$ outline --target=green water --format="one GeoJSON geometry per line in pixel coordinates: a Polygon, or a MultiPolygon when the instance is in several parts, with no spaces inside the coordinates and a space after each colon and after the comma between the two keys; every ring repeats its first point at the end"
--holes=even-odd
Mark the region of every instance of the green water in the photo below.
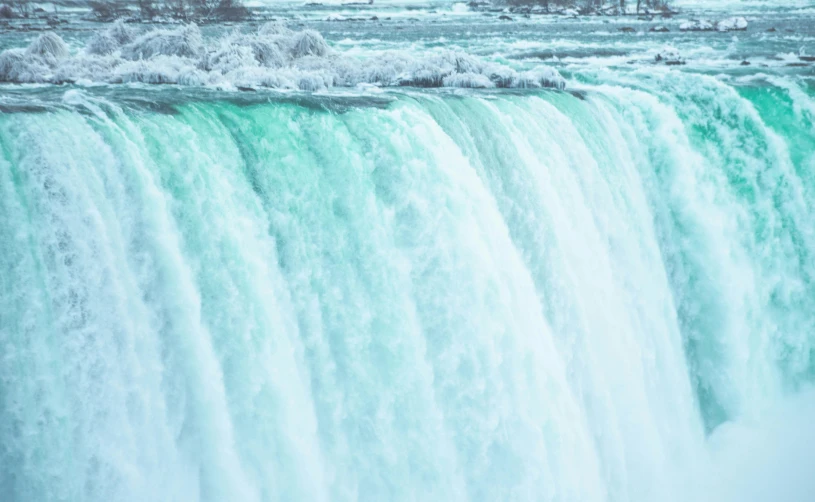
{"type": "MultiPolygon", "coordinates": [[[[519,17],[511,23],[457,5],[267,6],[265,13],[324,33],[332,52],[287,61],[325,72],[346,64],[419,62],[452,48],[520,73],[546,63],[566,76],[566,90],[327,87],[319,92],[237,91],[230,72],[196,85],[110,84],[125,59],[110,64],[107,80],[88,78],[69,85],[0,83],[0,501],[374,501],[807,502],[814,492],[815,405],[815,85],[799,49],[815,40],[809,7],[750,3],[698,15],[745,14],[752,24],[746,33],[679,33],[679,19],[519,17]],[[668,44],[688,58],[685,66],[659,66],[653,57],[668,44]],[[380,16],[378,21],[327,21],[335,12],[380,16]],[[664,22],[667,34],[646,31],[664,22]]],[[[74,18],[61,32],[68,45],[60,65],[93,69],[83,47],[101,26],[74,18]]],[[[205,26],[200,65],[233,29],[257,33],[257,22],[239,26],[205,26]]],[[[13,22],[0,39],[0,48],[25,47],[36,37],[13,22]]],[[[180,60],[156,58],[142,73],[160,72],[180,60]]]]}
{"type": "Polygon", "coordinates": [[[707,435],[722,423],[760,415],[813,380],[813,141],[813,88],[789,78],[779,85],[732,87],[710,77],[683,73],[630,86],[608,83],[576,96],[568,93],[392,94],[382,105],[329,109],[288,102],[188,101],[159,109],[120,104],[89,91],[72,91],[49,111],[0,114],[1,380],[2,491],[4,500],[683,500],[707,460],[707,435]]]}

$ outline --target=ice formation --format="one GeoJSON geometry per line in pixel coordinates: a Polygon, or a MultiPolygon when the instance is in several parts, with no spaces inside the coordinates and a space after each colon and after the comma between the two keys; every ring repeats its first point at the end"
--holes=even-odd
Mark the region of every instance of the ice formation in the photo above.
{"type": "Polygon", "coordinates": [[[33,42],[29,46],[26,50],[26,54],[41,58],[46,61],[54,63],[69,56],[69,51],[67,46],[63,40],[57,35],[51,32],[48,32],[41,35],[33,42]]]}
{"type": "Polygon", "coordinates": [[[36,82],[45,80],[51,78],[51,69],[42,58],[27,53],[25,49],[14,48],[6,50],[0,54],[0,81],[25,82],[36,82]]]}
{"type": "Polygon", "coordinates": [[[122,57],[129,60],[148,59],[158,55],[175,56],[185,58],[201,58],[205,53],[205,48],[200,31],[196,25],[191,24],[173,30],[157,29],[140,36],[130,44],[126,45],[122,48],[122,57]]]}
{"type": "Polygon", "coordinates": [[[26,49],[14,48],[0,53],[0,82],[27,83],[51,83],[84,82],[169,84],[231,88],[259,88],[263,87],[315,91],[333,87],[388,86],[489,88],[518,88],[543,87],[563,89],[566,81],[555,69],[540,66],[527,71],[520,71],[459,52],[446,50],[417,57],[404,52],[390,51],[373,52],[367,57],[352,57],[331,48],[319,32],[313,30],[293,31],[280,23],[272,22],[261,26],[256,33],[233,32],[219,39],[206,40],[196,25],[191,24],[171,29],[157,29],[140,34],[120,20],[92,37],[83,49],[72,54],[63,40],[54,33],[44,33],[26,49]]]}
{"type": "Polygon", "coordinates": [[[720,21],[716,25],[716,29],[719,31],[743,31],[747,29],[748,24],[747,20],[743,17],[733,17],[720,21]]]}
{"type": "Polygon", "coordinates": [[[682,22],[679,27],[680,31],[713,31],[715,28],[714,24],[707,20],[701,19],[699,20],[695,20],[682,22]]]}
{"type": "Polygon", "coordinates": [[[96,34],[86,45],[85,50],[88,54],[97,55],[104,55],[111,54],[123,46],[132,42],[135,35],[133,29],[129,27],[121,20],[114,22],[113,25],[103,32],[96,34]]]}
{"type": "Polygon", "coordinates": [[[721,32],[730,31],[742,31],[747,29],[748,23],[744,17],[732,17],[714,23],[708,20],[701,19],[682,22],[679,27],[680,31],[712,31],[716,30],[721,32]]]}

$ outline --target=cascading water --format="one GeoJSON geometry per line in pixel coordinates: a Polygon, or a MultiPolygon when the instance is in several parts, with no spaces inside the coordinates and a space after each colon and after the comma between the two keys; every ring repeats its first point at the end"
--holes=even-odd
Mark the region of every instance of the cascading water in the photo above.
{"type": "Polygon", "coordinates": [[[771,76],[761,85],[732,86],[710,75],[665,71],[642,75],[608,74],[575,92],[396,92],[342,106],[341,99],[179,99],[167,105],[115,98],[95,89],[61,91],[62,102],[0,114],[0,501],[128,501],[415,500],[678,501],[811,500],[814,456],[811,451],[815,368],[815,93],[810,80],[771,76]]]}

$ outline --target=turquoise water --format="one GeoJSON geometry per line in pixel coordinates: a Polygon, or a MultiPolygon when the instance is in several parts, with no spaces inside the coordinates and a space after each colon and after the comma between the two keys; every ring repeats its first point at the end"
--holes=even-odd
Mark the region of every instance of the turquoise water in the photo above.
{"type": "Polygon", "coordinates": [[[757,70],[746,76],[691,69],[580,63],[565,67],[569,91],[457,90],[265,94],[132,86],[4,86],[0,131],[0,501],[227,501],[316,500],[781,501],[806,502],[813,492],[815,381],[815,89],[808,68],[757,70]]]}

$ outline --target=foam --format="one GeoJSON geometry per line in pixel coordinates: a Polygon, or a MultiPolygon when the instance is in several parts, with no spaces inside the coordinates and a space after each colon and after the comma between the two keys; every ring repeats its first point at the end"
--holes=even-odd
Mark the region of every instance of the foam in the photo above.
{"type": "Polygon", "coordinates": [[[709,472],[710,478],[703,488],[709,497],[702,499],[706,502],[757,502],[810,500],[815,489],[815,479],[810,470],[815,456],[811,450],[815,435],[812,424],[815,419],[815,391],[806,390],[797,395],[789,397],[759,417],[753,417],[726,423],[715,430],[710,439],[712,458],[712,468],[709,472]]]}

